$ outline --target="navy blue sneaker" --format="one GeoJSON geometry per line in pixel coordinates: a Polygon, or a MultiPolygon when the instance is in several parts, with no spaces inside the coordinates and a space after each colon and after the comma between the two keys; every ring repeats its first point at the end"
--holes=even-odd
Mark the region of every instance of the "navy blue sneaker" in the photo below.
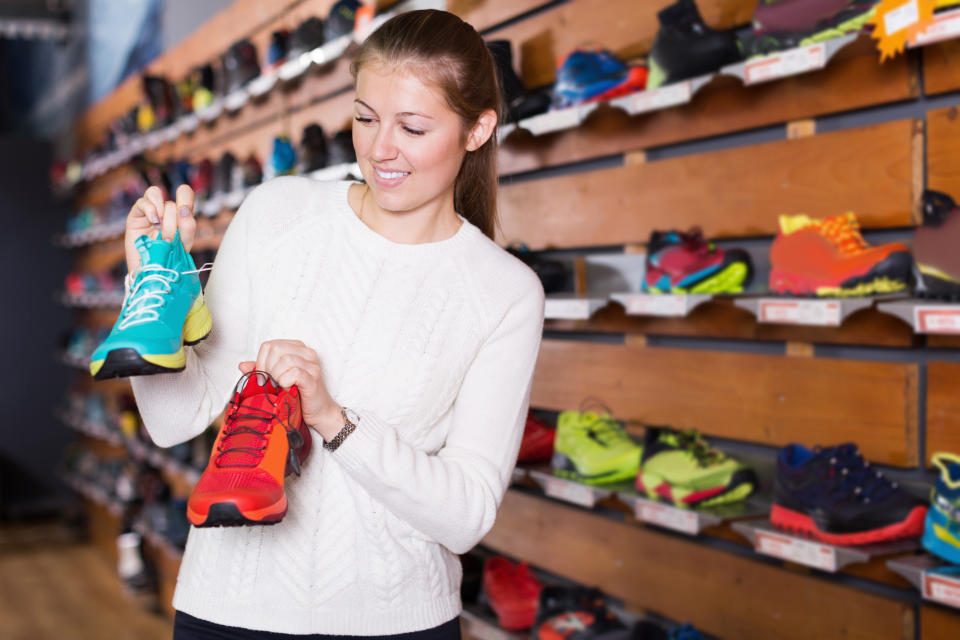
{"type": "Polygon", "coordinates": [[[931,506],[928,512],[922,543],[927,550],[939,557],[955,565],[960,565],[960,456],[947,453],[938,453],[933,456],[932,462],[939,469],[940,474],[931,496],[931,506]]]}
{"type": "Polygon", "coordinates": [[[809,534],[821,541],[835,545],[861,545],[921,536],[927,509],[922,500],[901,488],[864,460],[855,444],[848,443],[827,449],[817,447],[811,451],[800,445],[792,444],[782,448],[778,456],[773,505],[770,514],[771,522],[778,527],[809,534]]]}
{"type": "Polygon", "coordinates": [[[629,67],[606,50],[585,50],[577,49],[566,56],[557,72],[557,79],[554,88],[554,108],[563,108],[586,102],[604,100],[646,89],[647,69],[642,66],[629,67]]]}

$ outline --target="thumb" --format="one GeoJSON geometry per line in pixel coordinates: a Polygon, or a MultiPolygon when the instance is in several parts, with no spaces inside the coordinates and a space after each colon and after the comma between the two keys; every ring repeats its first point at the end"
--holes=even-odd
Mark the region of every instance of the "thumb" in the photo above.
{"type": "Polygon", "coordinates": [[[244,374],[252,372],[255,368],[256,363],[253,361],[243,361],[238,365],[241,372],[244,374]]]}

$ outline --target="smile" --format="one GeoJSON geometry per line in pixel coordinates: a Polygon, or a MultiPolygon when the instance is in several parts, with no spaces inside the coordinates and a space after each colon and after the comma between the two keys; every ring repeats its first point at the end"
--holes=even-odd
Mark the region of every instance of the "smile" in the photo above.
{"type": "Polygon", "coordinates": [[[401,178],[409,175],[409,172],[385,172],[375,168],[375,171],[381,179],[389,180],[401,178]]]}

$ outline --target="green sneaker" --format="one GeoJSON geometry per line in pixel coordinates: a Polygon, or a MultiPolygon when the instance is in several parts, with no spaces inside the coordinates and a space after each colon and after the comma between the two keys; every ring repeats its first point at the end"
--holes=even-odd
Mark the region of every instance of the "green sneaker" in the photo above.
{"type": "Polygon", "coordinates": [[[93,353],[89,370],[96,380],[179,371],[184,369],[186,359],[183,344],[196,344],[208,335],[212,327],[212,319],[204,302],[197,268],[191,256],[186,252],[178,233],[171,242],[142,236],[135,241],[141,258],[141,265],[117,320],[108,337],[93,353]]]}
{"type": "Polygon", "coordinates": [[[646,431],[641,468],[636,479],[636,488],[651,498],[665,500],[679,507],[702,506],[711,506],[739,501],[747,497],[757,488],[758,482],[753,470],[708,445],[699,432],[692,430],[682,432],[667,428],[648,427],[646,431]]]}
{"type": "Polygon", "coordinates": [[[638,471],[642,449],[628,436],[620,423],[616,421],[607,413],[566,411],[559,415],[551,465],[556,475],[570,478],[589,484],[604,484],[634,479],[638,471]]]}

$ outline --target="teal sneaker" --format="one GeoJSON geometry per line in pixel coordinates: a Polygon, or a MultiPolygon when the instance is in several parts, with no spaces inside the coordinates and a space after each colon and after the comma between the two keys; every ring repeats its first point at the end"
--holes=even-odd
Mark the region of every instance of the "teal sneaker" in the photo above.
{"type": "Polygon", "coordinates": [[[141,265],[117,320],[108,337],[92,354],[90,372],[96,380],[120,377],[182,371],[186,363],[184,344],[194,344],[204,339],[212,329],[212,318],[204,302],[197,268],[192,258],[186,251],[178,233],[171,242],[142,236],[134,243],[141,257],[141,265]]]}

